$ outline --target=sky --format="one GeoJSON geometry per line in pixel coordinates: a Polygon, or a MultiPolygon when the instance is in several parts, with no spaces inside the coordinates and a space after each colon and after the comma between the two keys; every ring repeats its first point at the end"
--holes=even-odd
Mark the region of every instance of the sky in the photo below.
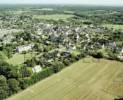
{"type": "Polygon", "coordinates": [[[80,4],[95,5],[114,5],[123,6],[123,0],[0,0],[0,4],[80,4]]]}

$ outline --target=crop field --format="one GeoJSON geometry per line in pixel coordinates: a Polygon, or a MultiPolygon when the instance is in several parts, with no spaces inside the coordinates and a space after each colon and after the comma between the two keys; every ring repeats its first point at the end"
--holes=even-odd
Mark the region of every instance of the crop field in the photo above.
{"type": "Polygon", "coordinates": [[[34,18],[38,19],[51,20],[61,20],[59,19],[65,20],[74,16],[74,15],[60,14],[54,14],[52,15],[36,15],[32,18],[36,19],[34,18]]]}
{"type": "Polygon", "coordinates": [[[102,26],[106,27],[110,29],[113,28],[115,30],[122,30],[123,32],[123,25],[121,25],[115,24],[117,25],[113,24],[106,24],[102,26]]]}
{"type": "Polygon", "coordinates": [[[93,58],[88,57],[73,64],[69,67],[66,68],[57,74],[54,75],[28,88],[24,91],[20,92],[20,93],[9,98],[7,99],[10,100],[112,100],[116,97],[119,96],[123,96],[123,63],[115,61],[111,61],[102,59],[98,60],[93,58]]]}

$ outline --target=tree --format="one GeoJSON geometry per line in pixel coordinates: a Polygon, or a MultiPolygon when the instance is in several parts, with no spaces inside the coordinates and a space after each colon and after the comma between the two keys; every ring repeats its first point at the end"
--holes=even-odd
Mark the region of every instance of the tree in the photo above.
{"type": "Polygon", "coordinates": [[[15,78],[16,79],[20,77],[21,76],[19,72],[15,69],[13,68],[14,69],[10,69],[12,70],[8,72],[8,78],[15,78]]]}
{"type": "Polygon", "coordinates": [[[23,51],[22,53],[24,56],[24,63],[26,60],[26,51],[23,51]]]}
{"type": "Polygon", "coordinates": [[[32,75],[32,71],[28,68],[24,66],[20,69],[20,72],[23,78],[24,77],[30,77],[32,75]]]}
{"type": "Polygon", "coordinates": [[[18,92],[20,90],[19,83],[16,79],[12,78],[14,79],[9,79],[8,81],[9,91],[9,95],[11,95],[18,92]]]}
{"type": "Polygon", "coordinates": [[[7,63],[3,61],[1,61],[0,64],[0,74],[5,76],[7,78],[18,78],[19,77],[19,73],[17,71],[17,69],[18,71],[17,66],[14,66],[10,65],[7,63]]]}
{"type": "Polygon", "coordinates": [[[30,84],[29,83],[29,79],[27,78],[23,78],[25,79],[22,78],[20,79],[19,80],[19,81],[21,89],[26,89],[30,84]]]}
{"type": "Polygon", "coordinates": [[[97,59],[103,58],[103,56],[102,52],[96,52],[92,54],[91,55],[95,58],[99,58],[97,59]]]}
{"type": "Polygon", "coordinates": [[[69,59],[64,59],[63,62],[65,66],[69,66],[70,64],[70,63],[69,59]]]}
{"type": "Polygon", "coordinates": [[[116,98],[113,100],[123,100],[123,97],[118,97],[120,98],[116,98]]]}
{"type": "Polygon", "coordinates": [[[4,77],[8,77],[8,72],[12,70],[11,69],[9,65],[5,62],[1,61],[0,64],[0,74],[6,76],[4,77]]]}
{"type": "Polygon", "coordinates": [[[9,45],[8,47],[5,47],[4,50],[4,55],[5,53],[7,57],[10,58],[12,57],[12,49],[9,45]]]}
{"type": "Polygon", "coordinates": [[[2,100],[6,98],[7,96],[8,98],[8,86],[7,81],[5,76],[1,75],[0,76],[0,100],[2,100]]]}
{"type": "Polygon", "coordinates": [[[56,61],[53,63],[53,67],[54,73],[55,73],[59,72],[62,68],[63,70],[64,64],[58,61],[56,61]]]}

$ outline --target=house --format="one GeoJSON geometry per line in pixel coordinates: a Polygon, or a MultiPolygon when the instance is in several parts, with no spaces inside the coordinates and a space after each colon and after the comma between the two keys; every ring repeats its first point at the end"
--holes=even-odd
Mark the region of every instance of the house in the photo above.
{"type": "Polygon", "coordinates": [[[26,45],[20,46],[16,48],[17,52],[22,53],[22,52],[32,50],[32,49],[34,46],[34,44],[28,44],[30,45],[26,45]]]}
{"type": "Polygon", "coordinates": [[[78,26],[76,29],[75,27],[75,32],[79,32],[80,28],[78,26]]]}
{"type": "Polygon", "coordinates": [[[49,60],[46,61],[50,63],[54,61],[53,59],[49,59],[49,60]]]}
{"type": "Polygon", "coordinates": [[[43,33],[43,31],[42,30],[38,30],[37,33],[37,35],[42,35],[43,33]]]}
{"type": "Polygon", "coordinates": [[[32,68],[33,73],[38,73],[42,71],[42,67],[40,65],[36,65],[36,66],[32,68]]]}
{"type": "Polygon", "coordinates": [[[123,60],[123,56],[121,55],[116,56],[121,60],[123,60]]]}
{"type": "Polygon", "coordinates": [[[105,49],[105,45],[103,43],[102,48],[103,49],[105,49]]]}

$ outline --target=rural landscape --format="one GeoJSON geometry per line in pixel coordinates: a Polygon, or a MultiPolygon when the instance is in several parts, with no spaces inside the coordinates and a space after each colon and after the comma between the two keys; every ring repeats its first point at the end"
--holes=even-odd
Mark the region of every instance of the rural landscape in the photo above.
{"type": "Polygon", "coordinates": [[[0,5],[0,100],[54,100],[123,100],[123,7],[111,6],[67,5],[42,5],[38,4],[34,5],[33,4],[27,5],[0,5]]]}

